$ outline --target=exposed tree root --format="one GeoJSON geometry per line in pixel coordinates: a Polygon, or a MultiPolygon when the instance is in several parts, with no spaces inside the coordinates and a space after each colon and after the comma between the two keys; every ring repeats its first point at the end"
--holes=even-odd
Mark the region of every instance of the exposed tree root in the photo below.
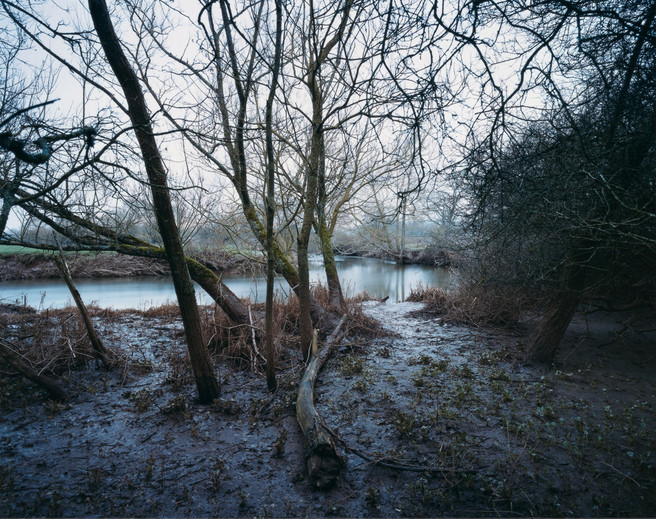
{"type": "Polygon", "coordinates": [[[458,469],[454,467],[439,467],[413,464],[406,462],[402,462],[390,458],[378,457],[355,448],[351,447],[341,438],[331,431],[331,433],[334,437],[343,447],[346,450],[374,465],[396,470],[424,473],[472,474],[476,472],[472,469],[458,469]]]}

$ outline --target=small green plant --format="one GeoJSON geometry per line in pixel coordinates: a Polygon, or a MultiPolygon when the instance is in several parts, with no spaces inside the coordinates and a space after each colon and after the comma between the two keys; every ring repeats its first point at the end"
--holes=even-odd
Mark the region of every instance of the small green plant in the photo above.
{"type": "Polygon", "coordinates": [[[225,463],[222,459],[218,458],[210,458],[213,462],[209,477],[210,486],[213,491],[216,492],[219,490],[221,483],[223,474],[225,470],[225,463]]]}
{"type": "Polygon", "coordinates": [[[492,392],[496,393],[501,394],[506,388],[505,384],[497,380],[491,380],[489,384],[489,387],[492,392]]]}
{"type": "Polygon", "coordinates": [[[246,493],[243,489],[240,489],[238,493],[239,499],[240,497],[239,507],[242,508],[246,508],[248,505],[248,497],[250,497],[250,494],[246,493]]]}
{"type": "Polygon", "coordinates": [[[47,414],[50,419],[66,410],[71,409],[71,405],[67,403],[58,402],[53,400],[47,400],[45,404],[45,409],[47,414]]]}
{"type": "Polygon", "coordinates": [[[461,407],[469,403],[472,399],[474,395],[472,383],[467,382],[458,385],[456,389],[454,396],[454,401],[457,405],[461,407]]]}
{"type": "Polygon", "coordinates": [[[396,377],[393,375],[389,375],[385,377],[385,381],[393,385],[398,385],[398,381],[396,377]]]}
{"type": "Polygon", "coordinates": [[[511,380],[507,373],[502,370],[492,370],[490,374],[490,380],[497,381],[506,382],[510,382],[511,380]]]}
{"type": "Polygon", "coordinates": [[[104,481],[106,476],[106,472],[101,468],[94,468],[87,471],[88,486],[90,491],[95,491],[101,486],[104,481]]]}
{"type": "Polygon", "coordinates": [[[401,411],[397,411],[393,418],[392,422],[401,436],[407,437],[411,436],[414,430],[417,426],[415,419],[410,415],[406,413],[401,411]]]}
{"type": "Polygon", "coordinates": [[[273,457],[278,458],[282,458],[284,454],[285,450],[285,446],[287,439],[288,434],[287,430],[283,427],[274,443],[273,448],[274,448],[273,457]]]}
{"type": "Polygon", "coordinates": [[[227,415],[235,415],[241,413],[242,409],[240,405],[234,400],[214,399],[213,403],[216,409],[220,412],[227,415]]]}
{"type": "Polygon", "coordinates": [[[380,506],[380,490],[376,488],[372,487],[368,487],[365,496],[365,500],[367,504],[372,507],[377,508],[380,506]]]}
{"type": "Polygon", "coordinates": [[[425,354],[420,354],[419,356],[415,358],[410,360],[409,364],[414,365],[419,364],[417,365],[422,365],[427,366],[431,364],[432,360],[432,359],[429,355],[425,354]]]}
{"type": "Polygon", "coordinates": [[[154,466],[156,461],[156,458],[154,454],[155,453],[151,453],[149,458],[146,461],[146,467],[144,476],[146,480],[147,481],[153,480],[152,479],[154,466]]]}
{"type": "Polygon", "coordinates": [[[178,395],[172,399],[163,407],[161,411],[163,414],[175,416],[190,417],[191,415],[187,402],[187,400],[184,395],[178,395]]]}
{"type": "Polygon", "coordinates": [[[476,378],[475,377],[475,373],[466,365],[464,365],[459,368],[454,369],[454,374],[463,378],[470,379],[476,378]]]}
{"type": "Polygon", "coordinates": [[[0,495],[7,491],[13,489],[14,485],[14,481],[12,477],[11,478],[12,471],[9,466],[0,465],[0,495]]]}
{"type": "Polygon", "coordinates": [[[46,515],[48,517],[62,517],[64,508],[62,503],[63,499],[62,495],[58,490],[54,490],[51,495],[50,499],[48,503],[46,515]]]}
{"type": "Polygon", "coordinates": [[[341,364],[340,369],[341,374],[345,376],[350,376],[362,373],[364,365],[363,359],[361,357],[351,354],[344,358],[341,364]]]}
{"type": "Polygon", "coordinates": [[[150,389],[145,388],[140,390],[132,392],[128,392],[127,396],[132,403],[133,403],[135,407],[135,411],[139,414],[146,412],[150,409],[154,402],[154,396],[150,389]]]}

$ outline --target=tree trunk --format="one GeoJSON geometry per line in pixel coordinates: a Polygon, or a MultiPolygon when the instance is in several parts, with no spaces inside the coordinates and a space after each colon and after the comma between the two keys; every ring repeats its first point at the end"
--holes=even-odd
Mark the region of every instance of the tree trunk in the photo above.
{"type": "Polygon", "coordinates": [[[2,182],[0,182],[0,198],[2,205],[0,208],[0,237],[4,234],[11,210],[14,204],[16,194],[20,186],[19,177],[19,163],[17,160],[16,167],[16,178],[2,182]]]}
{"type": "Polygon", "coordinates": [[[325,221],[325,217],[319,215],[318,231],[324,264],[324,268],[326,276],[329,293],[329,300],[332,307],[345,310],[345,303],[342,289],[337,269],[334,253],[332,248],[331,237],[325,221]]]}
{"type": "Polygon", "coordinates": [[[39,375],[35,370],[24,361],[0,338],[0,357],[4,358],[7,363],[24,376],[35,383],[42,388],[46,390],[51,398],[55,400],[62,401],[66,399],[66,393],[56,380],[43,375],[39,375]]]}
{"type": "Polygon", "coordinates": [[[296,406],[297,418],[303,433],[306,452],[305,456],[310,484],[316,489],[326,489],[333,486],[345,464],[343,457],[339,454],[332,435],[325,425],[314,405],[313,388],[320,370],[330,354],[332,349],[339,341],[339,331],[346,317],[345,315],[326,342],[322,350],[318,351],[318,339],[315,331],[312,344],[310,360],[299,386],[296,406]]]}
{"type": "MultiPolygon", "coordinates": [[[[45,210],[53,212],[60,217],[90,231],[95,235],[106,239],[105,243],[100,245],[92,243],[86,244],[97,246],[92,250],[112,250],[121,254],[134,256],[167,259],[166,251],[162,248],[128,234],[120,234],[113,230],[93,223],[80,217],[63,207],[40,203],[40,207],[45,210]]],[[[214,300],[221,309],[237,324],[245,325],[249,323],[247,308],[241,301],[221,280],[211,269],[191,257],[186,257],[187,266],[191,276],[214,300]]],[[[29,214],[42,221],[61,234],[68,237],[72,240],[80,240],[80,237],[72,234],[64,227],[35,209],[34,205],[22,203],[21,207],[29,214]]],[[[19,195],[25,197],[29,195],[19,191],[19,195]]]]}
{"type": "MultiPolygon", "coordinates": [[[[196,282],[216,303],[226,314],[229,318],[237,324],[249,325],[248,309],[241,301],[221,280],[212,270],[193,258],[189,257],[184,257],[192,280],[196,282]]],[[[166,259],[166,252],[161,248],[150,245],[136,246],[121,244],[114,249],[119,253],[127,255],[166,259]]]]}
{"type": "Polygon", "coordinates": [[[277,389],[275,358],[275,353],[273,311],[275,262],[274,255],[274,229],[275,207],[275,163],[272,122],[273,114],[273,105],[281,65],[282,25],[282,0],[275,0],[276,18],[276,28],[274,60],[271,84],[266,105],[266,147],[267,169],[267,190],[266,209],[267,231],[266,240],[267,262],[267,278],[265,312],[266,358],[266,368],[267,388],[272,392],[277,389]]]}
{"type": "Polygon", "coordinates": [[[153,199],[153,207],[170,266],[175,289],[179,304],[192,366],[201,403],[211,403],[220,393],[219,384],[211,363],[208,350],[203,338],[199,314],[194,289],[187,265],[181,239],[176,224],[167,184],[166,172],[152,130],[150,116],[138,79],[126,57],[113,27],[105,0],[89,0],[89,7],[95,28],[108,61],[124,92],[128,105],[128,114],[134,127],[151,188],[153,199]]]}
{"type": "Polygon", "coordinates": [[[562,289],[547,310],[529,339],[525,360],[530,363],[551,363],[554,359],[561,341],[577,309],[588,280],[589,266],[592,251],[596,249],[596,243],[586,239],[575,240],[570,246],[562,270],[562,289]]]}
{"type": "MultiPolygon", "coordinates": [[[[274,259],[276,272],[280,273],[295,294],[300,298],[299,290],[300,284],[299,272],[294,267],[289,259],[274,240],[273,246],[274,252],[274,259]]],[[[326,310],[309,294],[309,307],[311,318],[315,328],[318,328],[324,335],[328,335],[340,321],[338,316],[326,310]]],[[[266,230],[254,209],[248,200],[241,199],[245,216],[254,235],[262,246],[266,248],[266,230]]]]}
{"type": "Polygon", "coordinates": [[[548,364],[552,363],[565,333],[579,305],[581,292],[573,290],[567,290],[560,293],[550,306],[529,339],[529,346],[526,355],[526,362],[533,363],[548,364]]]}
{"type": "Polygon", "coordinates": [[[310,137],[310,152],[306,169],[306,184],[304,196],[304,205],[302,225],[297,238],[298,272],[299,282],[298,293],[300,310],[299,315],[299,331],[304,355],[307,359],[312,339],[313,329],[310,310],[310,288],[308,251],[310,236],[315,218],[315,211],[317,206],[320,170],[325,154],[323,126],[323,118],[322,93],[319,86],[318,78],[321,61],[312,57],[308,69],[308,77],[307,84],[312,102],[312,133],[310,137]]]}
{"type": "Polygon", "coordinates": [[[96,334],[95,328],[88,313],[87,309],[72,279],[68,266],[60,248],[60,256],[55,257],[55,262],[63,277],[75,302],[86,329],[90,341],[93,349],[96,355],[102,362],[105,367],[111,367],[111,363],[108,357],[109,353],[96,334]]]}

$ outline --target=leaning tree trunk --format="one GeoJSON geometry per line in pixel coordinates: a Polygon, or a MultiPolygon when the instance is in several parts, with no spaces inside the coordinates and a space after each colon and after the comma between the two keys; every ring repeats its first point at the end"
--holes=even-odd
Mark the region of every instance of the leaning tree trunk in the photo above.
{"type": "MultiPolygon", "coordinates": [[[[273,245],[275,269],[285,280],[295,294],[300,298],[300,283],[299,272],[296,270],[287,256],[274,241],[273,245]]],[[[309,293],[309,308],[312,321],[315,327],[317,328],[326,336],[335,328],[339,321],[339,317],[333,313],[324,309],[309,293]]],[[[262,246],[266,247],[266,230],[249,201],[242,198],[242,203],[244,207],[244,214],[251,229],[254,235],[262,246]]]]}
{"type": "Polygon", "coordinates": [[[168,190],[166,172],[152,129],[149,112],[138,79],[126,57],[113,27],[105,0],[89,0],[89,7],[95,28],[108,61],[124,92],[128,105],[128,114],[133,125],[151,187],[155,214],[170,266],[175,289],[181,313],[192,366],[201,403],[211,403],[220,393],[219,384],[211,363],[208,350],[203,338],[199,314],[193,284],[187,266],[186,259],[168,190]]]}
{"type": "MultiPolygon", "coordinates": [[[[83,242],[103,250],[110,250],[127,255],[162,259],[167,260],[166,250],[162,248],[128,234],[123,234],[80,217],[64,207],[47,203],[39,199],[38,206],[44,210],[54,213],[63,219],[89,230],[97,237],[101,237],[106,240],[98,244],[93,241],[83,242]]],[[[241,301],[221,280],[211,269],[200,262],[190,257],[185,257],[188,269],[193,280],[200,285],[233,322],[242,325],[249,325],[249,320],[247,308],[241,301]]],[[[64,236],[68,237],[73,241],[80,240],[80,236],[75,236],[65,227],[35,208],[34,202],[19,204],[27,213],[43,222],[64,236]]],[[[27,193],[19,191],[20,197],[30,197],[27,193]]]]}
{"type": "Polygon", "coordinates": [[[579,239],[570,245],[562,272],[562,289],[551,303],[529,339],[525,360],[530,363],[550,364],[554,359],[564,335],[577,309],[588,280],[587,267],[590,260],[590,251],[595,250],[595,244],[589,240],[579,239]]]}
{"type": "MultiPolygon", "coordinates": [[[[250,321],[247,308],[241,301],[221,280],[212,270],[193,258],[189,257],[185,257],[188,269],[192,280],[196,282],[216,303],[234,323],[242,325],[249,325],[250,321]]],[[[115,249],[119,253],[128,255],[166,259],[166,252],[161,248],[150,245],[145,245],[137,246],[125,244],[119,244],[115,249]]]]}
{"type": "Polygon", "coordinates": [[[62,252],[60,248],[60,256],[55,257],[55,262],[63,277],[75,302],[86,329],[90,341],[95,354],[101,361],[106,368],[111,368],[111,363],[109,357],[109,353],[107,349],[102,343],[97,334],[86,307],[74,283],[69,269],[62,252]]]}
{"type": "Polygon", "coordinates": [[[323,121],[323,102],[318,77],[321,64],[320,55],[316,59],[312,56],[308,68],[308,77],[307,84],[312,102],[312,132],[310,140],[310,152],[306,169],[306,186],[304,196],[304,206],[302,224],[297,239],[298,272],[299,282],[298,290],[299,306],[299,332],[305,358],[308,358],[312,337],[313,328],[310,310],[310,288],[308,251],[310,236],[315,219],[315,211],[317,207],[320,171],[325,153],[323,121]]]}
{"type": "Polygon", "coordinates": [[[344,316],[326,342],[324,347],[318,352],[318,339],[315,331],[310,353],[311,357],[305,372],[299,384],[296,407],[297,419],[302,430],[306,451],[305,456],[309,481],[314,488],[321,489],[326,489],[333,486],[345,464],[343,457],[339,454],[333,437],[314,406],[314,384],[321,369],[331,352],[333,347],[339,340],[339,332],[346,316],[344,316]]]}
{"type": "Polygon", "coordinates": [[[324,264],[324,269],[326,276],[329,293],[329,301],[331,306],[343,310],[345,309],[345,303],[332,245],[330,232],[326,223],[325,212],[325,179],[320,178],[319,183],[319,197],[317,211],[318,221],[315,227],[315,231],[319,237],[324,264]]]}
{"type": "Polygon", "coordinates": [[[550,306],[529,339],[529,344],[525,359],[530,363],[549,364],[553,362],[559,346],[568,327],[578,307],[581,297],[580,292],[571,290],[561,292],[550,306]]]}

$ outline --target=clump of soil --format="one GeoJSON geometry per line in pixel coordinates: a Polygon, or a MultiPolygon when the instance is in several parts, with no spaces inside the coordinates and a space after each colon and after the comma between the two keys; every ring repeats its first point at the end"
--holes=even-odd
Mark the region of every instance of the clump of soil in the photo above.
{"type": "Polygon", "coordinates": [[[638,319],[618,323],[615,314],[579,315],[570,327],[554,370],[534,370],[516,364],[522,350],[522,335],[440,323],[419,313],[421,303],[382,304],[366,301],[363,312],[381,322],[390,333],[361,339],[351,333],[342,343],[338,353],[328,361],[316,387],[317,408],[340,441],[348,461],[338,486],[327,492],[311,491],[305,479],[301,435],[294,416],[296,386],[303,366],[300,358],[283,365],[278,392],[271,397],[261,376],[228,367],[218,350],[213,359],[223,384],[223,396],[211,406],[197,405],[178,319],[169,315],[127,313],[98,315],[93,318],[106,345],[123,353],[127,368],[106,371],[92,360],[59,373],[72,398],[65,404],[50,403],[39,390],[0,367],[0,515],[138,516],[329,516],[652,516],[656,514],[656,360],[653,331],[638,319]]]}

